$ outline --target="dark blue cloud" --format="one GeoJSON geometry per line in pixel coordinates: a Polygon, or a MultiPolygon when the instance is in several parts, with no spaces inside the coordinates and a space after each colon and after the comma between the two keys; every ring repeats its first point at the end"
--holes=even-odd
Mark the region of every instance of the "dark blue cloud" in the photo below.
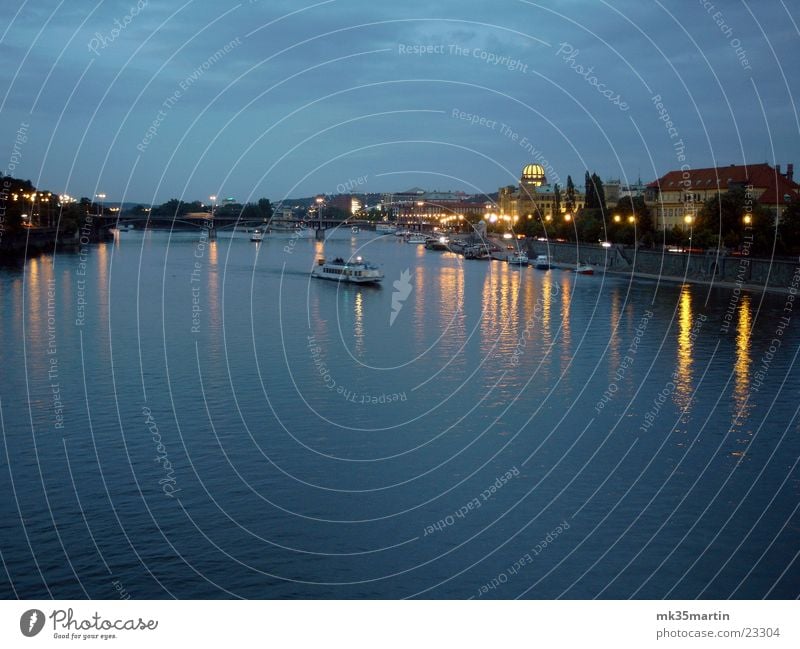
{"type": "Polygon", "coordinates": [[[783,3],[737,4],[709,11],[702,1],[670,6],[657,2],[563,0],[558,2],[505,1],[496,3],[430,2],[383,3],[346,0],[331,2],[158,3],[128,2],[77,3],[34,2],[6,12],[2,48],[6,89],[0,140],[10,146],[21,121],[31,123],[21,174],[72,194],[89,194],[99,189],[112,196],[144,201],[222,193],[239,197],[301,195],[333,190],[348,178],[369,175],[368,191],[395,190],[414,185],[490,192],[514,179],[520,167],[536,154],[547,160],[562,180],[590,168],[607,177],[652,178],[679,165],[674,139],[654,105],[659,94],[693,167],[744,161],[792,162],[798,151],[796,29],[783,3]]]}

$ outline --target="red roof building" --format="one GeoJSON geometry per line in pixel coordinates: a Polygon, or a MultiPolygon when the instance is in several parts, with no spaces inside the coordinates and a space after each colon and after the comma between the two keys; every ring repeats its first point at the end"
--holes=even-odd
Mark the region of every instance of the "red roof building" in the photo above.
{"type": "Polygon", "coordinates": [[[800,201],[800,187],[793,179],[793,164],[788,164],[786,173],[782,174],[780,165],[773,167],[765,163],[752,165],[733,165],[722,167],[671,171],[647,186],[645,198],[655,217],[657,227],[670,229],[674,226],[689,227],[705,201],[734,188],[743,188],[749,191],[757,202],[779,216],[791,202],[800,201]]]}

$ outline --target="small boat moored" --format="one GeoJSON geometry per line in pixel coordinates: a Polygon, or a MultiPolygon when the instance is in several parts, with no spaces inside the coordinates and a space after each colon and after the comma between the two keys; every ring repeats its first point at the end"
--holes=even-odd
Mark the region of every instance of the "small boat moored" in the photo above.
{"type": "Polygon", "coordinates": [[[548,270],[551,268],[548,255],[538,255],[534,261],[534,265],[536,269],[543,270],[548,270]]]}
{"type": "Polygon", "coordinates": [[[578,274],[587,275],[594,275],[594,268],[587,264],[581,264],[579,263],[574,271],[578,274]]]}
{"type": "Polygon", "coordinates": [[[507,262],[512,265],[523,266],[527,266],[529,263],[529,259],[526,253],[521,251],[517,251],[507,257],[507,262]]]}
{"type": "Polygon", "coordinates": [[[429,250],[445,251],[449,249],[449,241],[447,237],[441,236],[437,238],[430,238],[426,240],[425,244],[425,248],[429,250]]]}
{"type": "Polygon", "coordinates": [[[263,239],[264,234],[263,233],[261,229],[257,228],[252,231],[250,239],[253,242],[261,242],[263,239]]]}
{"type": "Polygon", "coordinates": [[[470,246],[466,247],[463,254],[465,259],[474,260],[490,260],[491,256],[486,247],[478,245],[476,246],[470,246]]]}
{"type": "Polygon", "coordinates": [[[383,271],[376,266],[367,262],[360,257],[346,261],[339,257],[331,261],[327,261],[323,258],[318,259],[317,263],[310,275],[315,278],[332,280],[346,283],[367,284],[380,282],[384,277],[383,271]]]}
{"type": "Polygon", "coordinates": [[[406,239],[406,242],[410,244],[424,244],[427,242],[427,238],[425,235],[416,233],[418,234],[409,234],[406,239]]]}

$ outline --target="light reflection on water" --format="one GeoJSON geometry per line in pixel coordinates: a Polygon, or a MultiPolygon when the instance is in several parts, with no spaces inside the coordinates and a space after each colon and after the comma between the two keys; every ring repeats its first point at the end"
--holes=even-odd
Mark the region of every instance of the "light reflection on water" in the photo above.
{"type": "MultiPolygon", "coordinates": [[[[197,235],[178,232],[167,246],[165,234],[132,232],[92,248],[88,261],[84,383],[75,320],[77,254],[34,258],[20,271],[0,270],[1,336],[13,342],[0,347],[4,379],[0,390],[11,471],[0,472],[0,490],[24,492],[23,512],[37,525],[36,547],[55,558],[46,568],[60,596],[80,596],[42,508],[42,486],[22,469],[32,456],[27,404],[31,404],[45,482],[66,548],[76,554],[90,546],[63,457],[65,447],[85,448],[91,426],[114,504],[136,548],[152,547],[156,535],[146,505],[182,555],[220,586],[247,597],[406,597],[430,586],[437,597],[468,597],[565,518],[575,531],[540,558],[540,573],[554,572],[528,595],[592,597],[614,580],[604,597],[658,597],[677,584],[676,596],[693,597],[708,585],[702,577],[717,570],[716,556],[743,556],[704,595],[726,597],[770,541],[776,558],[736,594],[759,598],[778,579],[780,595],[796,597],[795,540],[780,533],[800,499],[796,477],[780,488],[798,454],[798,436],[779,437],[790,423],[799,379],[789,360],[799,338],[792,327],[759,392],[751,389],[760,354],[774,334],[774,316],[783,307],[783,296],[767,296],[757,315],[751,295],[742,294],[734,332],[718,334],[730,293],[719,289],[705,306],[706,288],[635,283],[611,276],[582,277],[558,270],[517,269],[500,262],[470,261],[366,233],[321,241],[299,240],[288,254],[286,238],[251,244],[246,237],[208,242],[202,260],[202,324],[200,334],[191,333],[191,284],[197,235]],[[308,280],[315,258],[357,253],[383,266],[387,281],[379,289],[308,280]],[[47,284],[56,279],[58,360],[67,414],[65,431],[53,429],[47,377],[47,284]],[[141,416],[143,403],[154,413],[181,486],[180,507],[162,496],[152,440],[141,416]],[[512,466],[521,472],[480,508],[445,531],[425,536],[422,530],[478,495],[512,466]],[[231,561],[204,542],[184,512],[231,555],[271,573],[308,583],[267,579],[231,561]],[[614,379],[646,309],[654,312],[631,367],[614,379]],[[393,284],[408,267],[413,289],[391,327],[393,284]],[[676,390],[657,408],[654,424],[643,433],[639,426],[674,373],[676,390]],[[740,463],[726,451],[743,447],[766,416],[770,421],[740,463]],[[619,575],[652,532],[674,515],[630,571],[619,575]],[[696,573],[683,574],[724,524],[721,547],[701,555],[696,573]],[[599,415],[593,408],[613,379],[618,389],[599,415]],[[730,522],[731,508],[760,475],[759,483],[730,522]],[[371,554],[369,562],[357,553],[391,546],[401,539],[409,545],[371,554]],[[601,554],[591,579],[574,581],[601,554]],[[697,534],[683,541],[687,521],[698,521],[697,534]],[[733,421],[737,442],[720,445],[733,421]],[[748,534],[753,521],[763,513],[760,535],[748,534]],[[335,381],[335,389],[324,383],[319,362],[335,381]],[[662,566],[662,560],[678,543],[682,549],[662,566]],[[216,502],[211,502],[195,476],[200,476],[216,502]],[[200,349],[201,389],[194,349],[200,349]],[[711,499],[727,478],[723,498],[711,499]],[[260,543],[250,531],[278,545],[260,543]]],[[[101,549],[141,597],[165,594],[134,557],[97,484],[98,463],[91,452],[71,455],[75,484],[101,549]]],[[[26,596],[42,595],[15,509],[7,498],[0,509],[2,550],[15,584],[26,596]]],[[[148,566],[181,597],[220,596],[220,590],[181,565],[143,550],[148,566]]],[[[86,570],[84,583],[92,596],[103,597],[109,576],[86,570]]],[[[0,574],[0,593],[11,591],[0,574]]]]}
{"type": "Polygon", "coordinates": [[[751,296],[747,294],[742,294],[740,301],[739,315],[736,332],[736,358],[734,366],[735,381],[734,386],[734,402],[735,416],[734,425],[737,419],[748,420],[750,408],[748,407],[750,384],[750,376],[752,368],[752,353],[750,345],[750,340],[752,327],[751,296]]]}
{"type": "Polygon", "coordinates": [[[675,397],[675,403],[681,411],[688,409],[692,399],[693,389],[693,367],[694,363],[693,354],[692,332],[695,325],[695,317],[692,310],[692,293],[688,285],[684,285],[680,292],[678,310],[677,363],[675,397]]]}

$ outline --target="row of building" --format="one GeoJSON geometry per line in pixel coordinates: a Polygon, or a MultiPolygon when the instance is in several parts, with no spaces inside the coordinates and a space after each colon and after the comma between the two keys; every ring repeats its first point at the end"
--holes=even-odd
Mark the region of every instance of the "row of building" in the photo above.
{"type": "MultiPolygon", "coordinates": [[[[800,201],[800,186],[793,180],[793,164],[788,165],[785,173],[777,166],[764,164],[736,165],[698,169],[673,170],[647,185],[641,182],[626,184],[618,180],[608,180],[603,183],[607,208],[611,209],[623,198],[642,198],[650,209],[657,229],[688,228],[693,223],[704,203],[715,196],[737,188],[745,189],[750,197],[779,218],[790,203],[800,201]]],[[[484,196],[472,196],[462,192],[432,192],[416,187],[403,192],[380,195],[380,207],[390,220],[435,222],[445,220],[487,218],[516,222],[531,218],[552,221],[559,218],[568,219],[584,207],[587,193],[582,185],[575,185],[572,208],[568,205],[566,188],[549,184],[542,165],[530,164],[523,167],[518,184],[499,188],[496,201],[484,196]]],[[[363,207],[356,196],[340,195],[325,199],[326,204],[339,206],[344,210],[355,214],[363,207]]]]}
{"type": "MultiPolygon", "coordinates": [[[[628,197],[641,197],[652,212],[655,224],[659,229],[686,228],[691,226],[705,202],[716,196],[738,188],[745,190],[751,199],[772,212],[779,219],[790,204],[800,202],[800,186],[793,180],[793,164],[789,164],[784,174],[779,164],[774,167],[764,163],[751,165],[735,165],[698,169],[673,170],[647,185],[640,182],[627,186],[618,181],[604,181],[604,187],[607,207],[613,208],[619,200],[628,197]]],[[[559,217],[568,219],[571,215],[565,200],[565,188],[561,188],[558,197],[555,186],[548,184],[543,168],[539,165],[528,165],[523,169],[518,186],[506,186],[499,190],[498,206],[502,215],[514,221],[530,217],[549,221],[559,217]]],[[[586,196],[584,187],[576,185],[573,210],[577,211],[584,207],[586,196]]]]}

